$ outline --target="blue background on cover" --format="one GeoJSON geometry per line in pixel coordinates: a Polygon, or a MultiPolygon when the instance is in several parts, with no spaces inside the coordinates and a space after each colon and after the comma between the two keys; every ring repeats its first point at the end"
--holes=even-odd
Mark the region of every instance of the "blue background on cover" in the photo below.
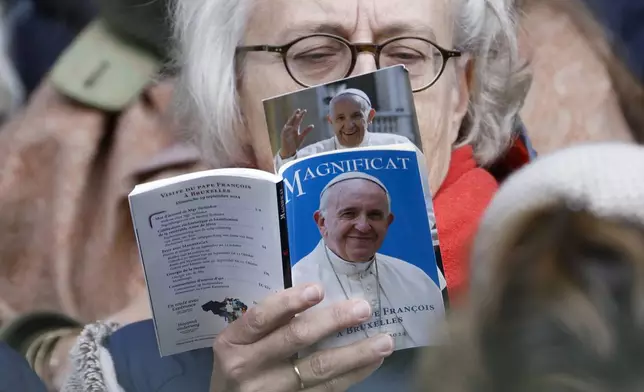
{"type": "MultiPolygon", "coordinates": [[[[284,171],[283,177],[293,183],[294,172],[299,169],[302,180],[307,167],[315,168],[319,165],[328,162],[360,158],[372,158],[381,157],[385,159],[401,157],[409,157],[408,170],[380,170],[362,171],[379,179],[388,189],[391,199],[391,210],[394,215],[394,220],[390,226],[385,239],[378,253],[402,259],[422,269],[440,287],[437,272],[436,261],[416,156],[416,152],[384,150],[368,151],[338,151],[332,155],[315,156],[300,160],[294,165],[284,171]]],[[[290,202],[286,205],[291,262],[293,265],[313,250],[320,240],[321,236],[313,217],[314,212],[319,208],[319,196],[321,191],[328,182],[341,173],[302,181],[302,187],[305,194],[299,197],[289,193],[290,202]],[[297,242],[293,241],[296,236],[297,242]]]]}

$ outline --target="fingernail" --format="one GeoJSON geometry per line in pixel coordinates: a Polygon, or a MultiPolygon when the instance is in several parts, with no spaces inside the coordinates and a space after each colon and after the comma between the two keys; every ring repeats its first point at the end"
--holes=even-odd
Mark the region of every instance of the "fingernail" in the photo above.
{"type": "Polygon", "coordinates": [[[306,301],[311,302],[317,301],[321,298],[321,293],[318,287],[314,285],[306,288],[303,293],[303,297],[306,301]]]}
{"type": "Polygon", "coordinates": [[[354,305],[353,309],[354,315],[360,319],[360,320],[369,318],[371,315],[371,309],[369,305],[366,301],[361,300],[354,305]]]}
{"type": "Polygon", "coordinates": [[[388,354],[392,352],[394,347],[393,340],[389,335],[383,335],[378,337],[377,337],[373,343],[373,348],[377,351],[382,354],[388,354]]]}

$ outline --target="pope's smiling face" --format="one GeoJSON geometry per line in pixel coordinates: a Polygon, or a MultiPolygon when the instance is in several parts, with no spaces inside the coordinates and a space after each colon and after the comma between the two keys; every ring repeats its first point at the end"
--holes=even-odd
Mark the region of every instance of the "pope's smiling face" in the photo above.
{"type": "Polygon", "coordinates": [[[323,212],[316,212],[315,217],[320,232],[330,250],[343,259],[350,262],[363,262],[371,260],[381,246],[389,226],[393,220],[393,216],[389,211],[389,203],[385,191],[378,185],[368,180],[362,179],[352,179],[337,183],[327,190],[327,203],[323,212]]]}
{"type": "Polygon", "coordinates": [[[333,103],[329,116],[329,121],[333,126],[335,135],[342,146],[347,147],[358,147],[363,140],[369,123],[372,119],[371,110],[359,101],[362,98],[351,95],[347,95],[336,98],[333,103]]]}

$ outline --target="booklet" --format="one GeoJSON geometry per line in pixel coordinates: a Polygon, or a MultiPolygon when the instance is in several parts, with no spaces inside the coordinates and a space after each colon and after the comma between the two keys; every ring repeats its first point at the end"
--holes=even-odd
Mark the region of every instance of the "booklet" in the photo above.
{"type": "MultiPolygon", "coordinates": [[[[292,105],[280,111],[278,101],[303,103],[302,95],[317,90],[316,96],[336,108],[332,115],[322,106],[314,118],[326,119],[329,123],[346,121],[324,134],[316,124],[299,142],[285,148],[279,136],[271,138],[276,168],[275,174],[253,169],[221,169],[198,172],[138,185],[129,195],[132,217],[147,284],[160,354],[164,356],[211,346],[216,335],[268,295],[296,284],[319,281],[325,288],[325,299],[309,312],[347,298],[362,298],[370,303],[373,312],[371,320],[328,337],[301,354],[326,348],[342,346],[379,333],[387,333],[394,337],[397,350],[434,344],[433,327],[444,320],[447,296],[425,163],[406,71],[401,67],[393,67],[336,83],[334,92],[329,85],[304,90],[265,102],[269,121],[272,113],[288,113],[294,106],[304,122],[313,120],[311,106],[292,105]],[[362,104],[360,114],[352,108],[367,89],[373,98],[381,90],[364,87],[375,84],[386,91],[396,88],[397,100],[374,99],[369,110],[362,104]],[[378,114],[368,116],[375,107],[394,120],[378,120],[378,114]],[[359,132],[372,143],[350,138],[359,132]],[[335,139],[335,148],[328,148],[328,137],[335,139]],[[337,93],[347,90],[348,100],[337,93]],[[374,123],[391,124],[380,129],[374,123]],[[382,142],[379,136],[391,138],[382,142]]],[[[283,123],[296,124],[292,113],[283,123]]]]}
{"type": "MultiPolygon", "coordinates": [[[[291,162],[327,152],[379,146],[414,146],[417,155],[426,213],[430,226],[431,240],[426,235],[424,223],[405,219],[406,229],[400,229],[401,218],[396,218],[397,223],[389,237],[398,239],[383,243],[390,255],[408,257],[421,263],[429,257],[428,263],[437,266],[439,285],[447,302],[438,238],[428,181],[428,173],[425,169],[422,145],[408,70],[400,65],[378,70],[374,72],[344,79],[263,100],[275,168],[277,172],[291,162]],[[420,249],[415,259],[413,255],[407,256],[402,248],[419,242],[407,242],[412,238],[434,246],[420,249]]],[[[397,314],[413,312],[405,318],[393,316],[391,309],[408,302],[392,293],[397,290],[380,281],[379,286],[369,278],[346,281],[339,279],[328,281],[324,267],[307,267],[309,259],[329,256],[329,260],[338,262],[340,266],[332,264],[332,275],[339,276],[354,269],[367,268],[360,276],[370,276],[373,268],[364,263],[352,263],[342,266],[349,256],[336,249],[341,247],[361,249],[361,242],[353,242],[358,225],[351,228],[354,234],[346,234],[347,241],[337,239],[335,247],[323,246],[332,239],[319,239],[324,227],[311,225],[311,218],[319,204],[313,199],[308,207],[298,207],[295,213],[289,214],[289,227],[298,227],[298,236],[311,235],[315,240],[313,245],[300,238],[291,245],[294,284],[320,280],[326,287],[335,287],[333,296],[327,294],[324,303],[345,298],[367,298],[374,309],[381,308],[382,312],[375,311],[372,322],[360,327],[361,331],[349,330],[316,346],[312,350],[336,346],[378,332],[387,331],[396,338],[396,349],[426,345],[429,333],[427,314],[416,312],[414,305],[398,308],[397,314]],[[300,260],[304,255],[299,252],[300,247],[311,257],[300,260]],[[369,288],[379,288],[381,292],[372,292],[369,288]],[[402,326],[391,325],[400,319],[402,326]],[[415,327],[425,328],[421,333],[415,327]],[[338,273],[343,267],[349,270],[338,273]],[[390,305],[382,305],[387,301],[391,301],[390,305]]],[[[342,165],[344,171],[370,172],[378,169],[368,165],[368,160],[359,160],[342,165]]],[[[412,203],[398,209],[406,214],[418,207],[412,203]]],[[[303,176],[309,181],[319,173],[311,170],[303,176]]],[[[403,275],[417,273],[413,269],[405,270],[401,266],[399,272],[403,275]]],[[[402,185],[404,190],[409,192],[412,186],[402,185]]],[[[299,177],[294,176],[293,184],[299,184],[299,177]]],[[[431,314],[441,317],[442,310],[431,314]]],[[[403,183],[412,180],[401,177],[403,183]]],[[[289,169],[284,172],[289,179],[289,169]]],[[[331,231],[340,230],[341,225],[331,231]]],[[[407,278],[402,278],[401,282],[407,282],[407,278]]]]}

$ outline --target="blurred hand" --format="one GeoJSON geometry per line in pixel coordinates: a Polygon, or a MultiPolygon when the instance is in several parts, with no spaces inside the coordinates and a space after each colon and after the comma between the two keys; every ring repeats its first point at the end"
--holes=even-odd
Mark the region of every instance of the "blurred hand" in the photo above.
{"type": "Polygon", "coordinates": [[[304,116],[308,111],[297,109],[289,119],[284,126],[281,133],[281,139],[280,156],[282,159],[289,158],[295,155],[306,136],[314,129],[314,125],[310,125],[300,132],[300,127],[304,116]]]}
{"type": "Polygon", "coordinates": [[[72,370],[72,364],[70,360],[70,353],[73,347],[76,343],[80,333],[78,330],[79,333],[68,336],[59,340],[56,344],[54,349],[53,349],[49,363],[49,371],[51,376],[51,380],[44,380],[48,381],[48,385],[52,386],[54,391],[60,391],[64,384],[68,375],[72,370]]]}
{"type": "Polygon", "coordinates": [[[305,391],[335,392],[344,391],[354,384],[364,379],[380,366],[385,358],[393,352],[393,339],[386,334],[365,339],[348,346],[320,351],[304,358],[292,360],[293,356],[299,351],[338,331],[368,320],[371,316],[371,309],[365,300],[346,300],[334,305],[295,316],[323,300],[323,293],[320,286],[311,284],[292,288],[268,297],[262,304],[252,308],[218,335],[214,343],[214,363],[210,392],[248,392],[252,391],[275,392],[285,392],[300,391],[302,382],[305,391]],[[295,372],[293,364],[297,365],[301,378],[295,372]]]}

